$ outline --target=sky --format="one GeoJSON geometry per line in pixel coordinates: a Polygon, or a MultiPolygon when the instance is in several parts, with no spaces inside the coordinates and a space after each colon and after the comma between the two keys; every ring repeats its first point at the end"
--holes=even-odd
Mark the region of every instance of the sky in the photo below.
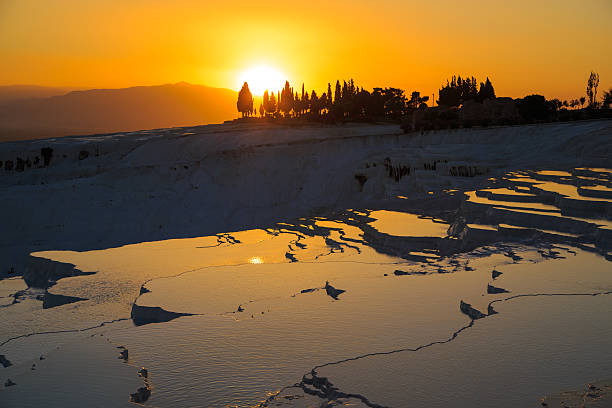
{"type": "Polygon", "coordinates": [[[327,82],[350,77],[366,88],[392,86],[431,95],[453,74],[474,76],[480,81],[490,77],[498,96],[520,97],[534,93],[564,99],[584,96],[588,75],[592,69],[600,74],[600,93],[612,86],[612,0],[467,0],[463,1],[449,0],[350,0],[294,2],[280,1],[142,0],[0,0],[0,85],[29,84],[49,86],[110,88],[171,83],[183,81],[217,87],[239,89],[245,71],[262,64],[279,71],[298,89],[303,81],[308,89],[325,90],[327,82]]]}

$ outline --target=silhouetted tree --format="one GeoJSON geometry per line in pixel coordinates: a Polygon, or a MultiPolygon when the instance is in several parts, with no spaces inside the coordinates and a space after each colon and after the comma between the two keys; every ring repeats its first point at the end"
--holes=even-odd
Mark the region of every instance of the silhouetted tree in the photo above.
{"type": "Polygon", "coordinates": [[[420,102],[418,106],[419,109],[423,109],[428,107],[427,103],[429,100],[429,96],[423,96],[422,98],[421,96],[420,102]]]}
{"type": "Polygon", "coordinates": [[[269,94],[267,89],[264,93],[263,98],[263,106],[266,113],[267,114],[273,115],[276,111],[277,105],[276,98],[274,92],[273,92],[269,94]]]}
{"type": "Polygon", "coordinates": [[[285,85],[280,95],[279,107],[285,117],[290,116],[291,111],[293,110],[294,105],[293,90],[290,86],[289,82],[286,81],[285,85]]]}
{"type": "Polygon", "coordinates": [[[263,103],[261,103],[259,109],[259,113],[262,118],[264,117],[265,112],[264,108],[263,103]]]}
{"type": "Polygon", "coordinates": [[[269,95],[268,90],[265,90],[262,99],[262,104],[265,112],[268,112],[269,103],[270,103],[269,99],[269,95]]]}
{"type": "Polygon", "coordinates": [[[437,101],[438,105],[454,106],[458,106],[469,100],[479,100],[481,101],[487,98],[495,98],[495,93],[493,87],[489,79],[484,83],[481,83],[481,93],[477,89],[477,81],[473,76],[463,79],[459,76],[453,76],[450,82],[447,79],[447,84],[439,90],[439,100],[437,101]]]}
{"type": "Polygon", "coordinates": [[[522,118],[529,122],[534,121],[544,120],[548,119],[550,106],[543,95],[530,95],[516,101],[516,105],[519,113],[522,118]]]}
{"type": "Polygon", "coordinates": [[[582,109],[584,106],[585,101],[586,103],[586,99],[583,95],[579,100],[581,107],[582,109]]]}
{"type": "Polygon", "coordinates": [[[302,115],[302,103],[298,93],[296,91],[294,94],[293,104],[293,108],[295,115],[299,117],[300,116],[302,115]]]}
{"type": "Polygon", "coordinates": [[[303,115],[307,109],[305,101],[306,99],[305,94],[306,96],[304,83],[302,83],[301,99],[300,110],[300,114],[303,115]]]}
{"type": "Polygon", "coordinates": [[[563,105],[563,102],[560,100],[556,98],[548,101],[550,109],[550,110],[554,111],[558,111],[563,105]]]}
{"type": "Polygon", "coordinates": [[[251,114],[253,110],[253,98],[248,86],[248,82],[244,82],[244,83],[238,95],[237,106],[238,111],[242,113],[242,118],[251,114]]]}
{"type": "Polygon", "coordinates": [[[408,100],[407,105],[408,107],[412,109],[416,109],[422,107],[423,103],[425,106],[423,107],[427,107],[426,102],[430,99],[428,98],[430,97],[426,96],[421,97],[420,92],[416,91],[412,92],[410,100],[408,100]]]}
{"type": "MultiPolygon", "coordinates": [[[[406,107],[406,100],[403,90],[396,88],[375,88],[374,91],[375,96],[374,100],[376,104],[382,104],[382,112],[384,116],[395,118],[400,118],[405,113],[406,107]]],[[[374,110],[380,113],[380,106],[376,106],[374,110]]]]}
{"type": "Polygon", "coordinates": [[[310,97],[310,113],[316,116],[320,116],[321,106],[320,101],[317,95],[315,90],[313,90],[310,97]]]}
{"type": "Polygon", "coordinates": [[[310,106],[309,93],[306,91],[302,100],[302,102],[303,112],[306,113],[310,110],[310,106]]]}
{"type": "Polygon", "coordinates": [[[339,80],[337,80],[335,88],[334,99],[333,103],[335,104],[339,104],[342,98],[342,94],[341,87],[339,80]]]}
{"type": "Polygon", "coordinates": [[[327,113],[327,108],[328,110],[327,103],[327,94],[324,92],[319,99],[319,105],[320,107],[322,112],[327,113]]]}
{"type": "Polygon", "coordinates": [[[457,84],[456,76],[453,76],[451,82],[447,80],[447,84],[439,90],[439,98],[437,102],[438,105],[455,106],[459,106],[461,103],[461,92],[460,88],[457,84]]]}
{"type": "Polygon", "coordinates": [[[371,118],[377,118],[385,116],[385,99],[383,95],[383,88],[374,88],[370,96],[366,102],[366,115],[371,118]]]}
{"type": "Polygon", "coordinates": [[[468,100],[475,100],[478,98],[478,94],[477,83],[476,78],[472,76],[472,77],[464,80],[461,85],[461,95],[462,103],[468,100]]]}
{"type": "Polygon", "coordinates": [[[480,82],[480,88],[479,90],[477,99],[481,102],[485,100],[486,99],[493,99],[496,97],[494,89],[488,77],[487,76],[485,83],[480,82]]]}
{"type": "Polygon", "coordinates": [[[411,92],[411,96],[407,103],[407,106],[412,109],[416,109],[418,106],[420,102],[420,92],[416,91],[411,92]]]}
{"type": "Polygon", "coordinates": [[[610,108],[610,105],[612,105],[612,88],[608,89],[610,90],[604,91],[603,96],[602,104],[604,108],[610,108]]]}
{"type": "Polygon", "coordinates": [[[590,107],[596,107],[597,90],[599,83],[599,74],[592,71],[587,82],[587,86],[586,90],[590,107]]]}
{"type": "Polygon", "coordinates": [[[368,105],[370,100],[372,96],[369,92],[362,88],[356,93],[355,104],[355,110],[357,118],[365,119],[370,117],[368,110],[368,105]]]}
{"type": "Polygon", "coordinates": [[[573,99],[569,102],[569,106],[575,109],[576,108],[580,105],[580,101],[577,99],[573,99]]]}

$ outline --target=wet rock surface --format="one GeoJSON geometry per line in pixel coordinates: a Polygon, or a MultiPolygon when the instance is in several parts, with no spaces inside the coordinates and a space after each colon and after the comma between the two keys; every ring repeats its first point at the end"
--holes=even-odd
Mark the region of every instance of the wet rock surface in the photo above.
{"type": "Polygon", "coordinates": [[[306,293],[311,293],[319,289],[317,288],[307,288],[309,289],[304,289],[299,292],[303,294],[306,293]]]}
{"type": "Polygon", "coordinates": [[[78,297],[58,294],[54,294],[46,292],[43,297],[43,309],[47,309],[67,304],[88,300],[87,299],[78,297]]]}
{"type": "Polygon", "coordinates": [[[478,310],[472,307],[472,305],[467,303],[462,300],[461,300],[460,304],[460,308],[461,312],[465,314],[471,318],[473,320],[480,319],[486,317],[486,315],[478,310]]]}
{"type": "Polygon", "coordinates": [[[144,378],[148,378],[148,370],[143,367],[138,371],[138,374],[139,376],[144,378]]]}
{"type": "Polygon", "coordinates": [[[490,294],[494,294],[509,293],[509,291],[505,289],[493,286],[489,284],[488,286],[487,284],[487,293],[490,294]]]}
{"type": "Polygon", "coordinates": [[[147,401],[151,395],[151,391],[150,387],[141,387],[134,393],[130,394],[131,401],[135,403],[143,403],[147,401]]]}
{"type": "Polygon", "coordinates": [[[396,270],[392,273],[397,276],[417,275],[424,275],[428,273],[425,271],[410,271],[396,270]]]}
{"type": "Polygon", "coordinates": [[[332,297],[334,300],[338,300],[338,296],[343,293],[345,292],[345,290],[336,288],[334,287],[327,281],[324,287],[328,296],[332,297]]]}
{"type": "MultiPolygon", "coordinates": [[[[168,168],[147,161],[155,149],[133,143],[122,162],[129,167],[134,162],[159,172],[161,178],[180,173],[171,183],[190,185],[177,212],[167,217],[156,212],[171,195],[141,180],[151,203],[138,208],[152,217],[138,229],[128,219],[110,222],[105,209],[126,204],[114,192],[102,191],[103,208],[93,207],[107,224],[126,226],[121,239],[61,246],[78,249],[105,248],[127,242],[210,234],[188,251],[177,240],[121,258],[122,248],[113,249],[117,261],[93,274],[80,272],[81,263],[59,262],[63,254],[36,254],[25,271],[16,261],[14,275],[22,275],[30,290],[0,292],[15,303],[3,308],[13,332],[1,340],[0,350],[15,362],[13,345],[61,331],[79,332],[106,322],[132,318],[129,347],[132,361],[155,369],[155,396],[147,383],[131,396],[139,404],[150,398],[153,405],[186,407],[201,399],[209,406],[225,406],[232,401],[253,405],[286,384],[298,383],[261,406],[293,405],[305,400],[312,405],[398,406],[384,401],[368,384],[347,388],[344,378],[327,376],[325,368],[402,352],[430,353],[433,346],[445,347],[479,325],[505,317],[503,302],[516,295],[517,303],[531,295],[546,299],[559,294],[596,295],[609,285],[599,263],[609,261],[612,248],[611,216],[607,193],[612,179],[610,171],[577,168],[590,160],[574,154],[578,151],[601,158],[608,142],[600,140],[576,150],[574,143],[590,143],[585,137],[579,142],[564,126],[558,126],[553,144],[531,127],[525,140],[538,140],[544,152],[550,144],[564,159],[564,171],[540,171],[528,152],[513,164],[506,146],[502,154],[496,150],[495,132],[506,132],[505,141],[515,129],[496,130],[484,146],[471,134],[431,135],[405,141],[385,134],[357,142],[376,146],[363,157],[338,162],[325,184],[311,174],[285,171],[296,179],[277,183],[281,188],[273,202],[248,203],[249,212],[226,208],[243,199],[219,200],[219,194],[205,193],[207,176],[218,180],[236,177],[230,184],[249,197],[260,197],[251,188],[269,189],[269,182],[251,177],[252,165],[263,166],[270,161],[269,146],[243,150],[225,149],[218,156],[235,164],[235,175],[210,173],[202,156],[185,158],[168,168]],[[61,307],[47,309],[45,319],[37,320],[45,293],[31,289],[55,286],[62,296],[46,302],[89,299],[74,308],[84,322],[64,314],[61,307]],[[599,258],[590,258],[585,276],[578,278],[563,269],[557,282],[553,273],[556,263],[584,257],[586,252],[599,258]],[[172,395],[177,374],[149,355],[176,367],[181,358],[183,393],[172,395]],[[249,240],[240,230],[259,225],[270,236],[249,240]],[[288,351],[272,341],[274,336],[294,336],[295,348],[288,351]],[[419,308],[418,297],[429,285],[437,289],[428,299],[431,309],[419,308]],[[274,373],[257,371],[278,353],[284,354],[286,363],[276,361],[274,373]],[[365,350],[356,348],[350,334],[375,338],[365,350]],[[240,349],[245,360],[258,357],[259,364],[228,363],[240,349]],[[252,208],[274,208],[273,215],[254,219],[252,208]],[[417,222],[384,222],[384,213],[417,222]],[[29,326],[9,314],[34,316],[29,326]],[[326,295],[298,296],[320,290],[339,302],[330,302],[326,295]],[[324,190],[325,199],[303,200],[324,190]],[[489,154],[471,154],[472,143],[489,154]],[[536,268],[518,278],[520,269],[532,265],[536,268]],[[384,326],[393,320],[401,320],[405,326],[384,326]],[[272,238],[284,240],[282,245],[268,244],[272,238]],[[181,284],[195,274],[203,279],[181,284]],[[241,348],[238,338],[250,344],[250,349],[241,348]],[[456,290],[444,283],[446,279],[456,282],[456,290]],[[137,256],[146,267],[132,263],[137,256]],[[362,327],[358,334],[352,331],[354,324],[362,327]],[[379,306],[386,303],[394,305],[393,310],[379,306]],[[428,332],[434,325],[445,330],[428,332]],[[223,206],[210,202],[213,195],[223,206]],[[220,345],[205,342],[214,337],[220,345]],[[197,337],[191,333],[206,327],[197,337]],[[291,202],[291,211],[282,206],[291,202]]],[[[74,234],[72,222],[62,219],[46,229],[74,234]]],[[[603,124],[580,125],[587,132],[607,132],[603,124]]],[[[56,150],[48,170],[62,165],[63,153],[56,150]]],[[[320,155],[317,144],[302,141],[297,146],[320,155]]],[[[99,159],[92,154],[78,165],[99,166],[99,159]]],[[[142,200],[132,185],[119,185],[137,201],[142,200]]],[[[345,145],[325,142],[325,149],[346,152],[345,145]]],[[[71,255],[88,265],[97,265],[84,253],[71,255]]],[[[290,150],[275,144],[273,157],[279,158],[290,150]]],[[[23,159],[24,171],[19,173],[26,184],[32,173],[23,159]]],[[[414,393],[424,407],[437,399],[414,393]]],[[[73,160],[89,147],[80,146],[67,154],[73,160]]],[[[397,378],[380,374],[380,386],[397,378]]],[[[113,323],[107,323],[108,335],[118,335],[113,323]]],[[[594,341],[591,331],[584,333],[584,341],[594,341]]],[[[129,365],[127,347],[120,356],[129,365]]],[[[44,372],[39,363],[32,375],[44,372]]],[[[103,261],[105,249],[95,254],[103,261]]],[[[164,136],[151,144],[167,141],[164,136]]],[[[599,328],[608,328],[603,319],[599,328]]]]}
{"type": "Polygon", "coordinates": [[[191,313],[180,313],[168,311],[160,307],[141,306],[134,304],[132,307],[131,318],[136,326],[144,325],[146,324],[168,322],[174,319],[184,316],[191,316],[191,313]]]}
{"type": "Polygon", "coordinates": [[[129,360],[129,350],[127,349],[123,346],[119,346],[116,348],[120,349],[119,356],[118,358],[121,359],[125,361],[129,360]]]}
{"type": "Polygon", "coordinates": [[[11,366],[12,364],[4,355],[0,355],[0,364],[5,368],[11,366]]]}
{"type": "Polygon", "coordinates": [[[551,408],[602,408],[612,406],[612,381],[595,381],[597,382],[587,383],[583,389],[572,391],[566,391],[553,395],[542,398],[540,406],[551,408]]]}
{"type": "Polygon", "coordinates": [[[75,268],[75,265],[67,263],[58,262],[38,257],[30,256],[28,265],[23,274],[23,278],[29,287],[40,288],[48,288],[52,286],[60,279],[70,277],[94,274],[96,272],[84,272],[75,268]]]}

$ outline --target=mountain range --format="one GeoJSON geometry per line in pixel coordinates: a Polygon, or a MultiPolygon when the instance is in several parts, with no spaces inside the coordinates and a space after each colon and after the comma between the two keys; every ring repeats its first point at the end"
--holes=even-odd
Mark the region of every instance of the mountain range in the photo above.
{"type": "Polygon", "coordinates": [[[237,93],[233,90],[179,82],[175,84],[109,89],[76,90],[68,88],[53,88],[21,85],[17,86],[0,86],[0,141],[6,141],[55,137],[80,134],[103,133],[218,123],[238,117],[236,107],[237,93]]]}

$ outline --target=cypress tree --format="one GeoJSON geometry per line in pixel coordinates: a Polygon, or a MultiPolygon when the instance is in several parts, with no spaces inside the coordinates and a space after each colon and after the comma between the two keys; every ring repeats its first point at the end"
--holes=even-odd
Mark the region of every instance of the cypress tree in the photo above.
{"type": "Polygon", "coordinates": [[[496,96],[493,85],[492,84],[488,77],[487,76],[485,84],[485,88],[487,92],[487,97],[492,99],[496,98],[496,96]]]}
{"type": "Polygon", "coordinates": [[[269,113],[273,114],[276,112],[277,104],[277,100],[275,96],[274,92],[271,92],[269,102],[269,109],[270,110],[266,109],[269,113]]]}
{"type": "Polygon", "coordinates": [[[263,101],[262,103],[265,113],[269,113],[272,112],[269,95],[268,90],[265,90],[263,96],[263,101]]]}
{"type": "Polygon", "coordinates": [[[333,103],[335,104],[339,104],[342,96],[341,95],[341,87],[339,81],[340,80],[337,80],[335,88],[334,101],[333,103]]]}
{"type": "Polygon", "coordinates": [[[317,114],[318,116],[320,112],[319,99],[317,95],[315,90],[313,90],[311,94],[310,100],[311,108],[311,113],[317,114]]]}
{"type": "Polygon", "coordinates": [[[305,92],[303,100],[302,100],[304,112],[307,113],[310,109],[310,105],[309,96],[308,92],[305,92]]]}
{"type": "Polygon", "coordinates": [[[285,85],[280,94],[280,98],[281,98],[279,103],[280,111],[282,111],[284,116],[289,116],[293,106],[293,94],[292,90],[288,81],[286,81],[285,85]]]}
{"type": "Polygon", "coordinates": [[[241,113],[243,118],[251,113],[253,109],[253,98],[251,93],[247,82],[244,83],[238,95],[237,106],[238,111],[241,113]]]}

